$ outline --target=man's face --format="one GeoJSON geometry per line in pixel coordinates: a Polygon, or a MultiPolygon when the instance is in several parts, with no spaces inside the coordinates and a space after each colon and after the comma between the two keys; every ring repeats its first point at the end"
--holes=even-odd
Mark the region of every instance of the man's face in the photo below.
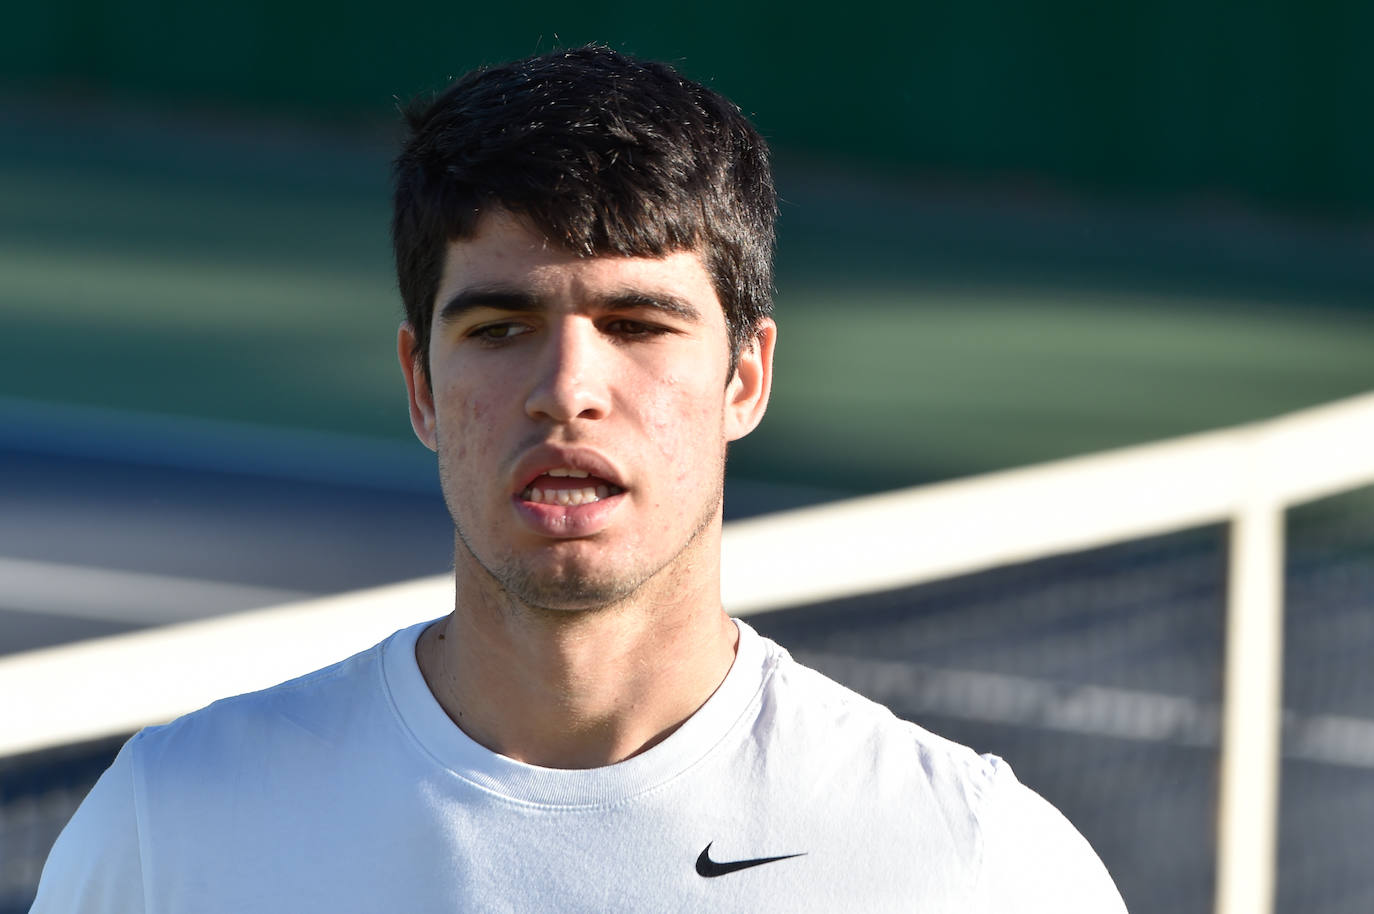
{"type": "Polygon", "coordinates": [[[547,242],[522,220],[498,210],[481,217],[475,237],[449,245],[436,300],[429,353],[432,387],[427,389],[420,366],[410,358],[411,328],[402,326],[398,347],[411,398],[412,423],[421,440],[438,452],[442,487],[459,536],[455,556],[460,572],[486,573],[506,592],[527,605],[555,609],[591,608],[615,603],[654,581],[665,595],[715,580],[725,446],[754,428],[764,413],[771,379],[772,323],[741,354],[737,371],[729,379],[729,346],[723,313],[709,276],[696,252],[678,252],[663,258],[609,257],[581,258],[547,242]]]}

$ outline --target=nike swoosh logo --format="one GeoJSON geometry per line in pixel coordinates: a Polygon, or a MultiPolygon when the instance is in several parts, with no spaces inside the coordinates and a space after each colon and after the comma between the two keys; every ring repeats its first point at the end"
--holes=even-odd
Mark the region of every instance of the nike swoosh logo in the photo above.
{"type": "Polygon", "coordinates": [[[769,863],[806,855],[802,853],[725,862],[713,861],[709,855],[712,843],[709,843],[696,860],[696,871],[700,876],[708,878],[718,877],[745,869],[769,863]]]}

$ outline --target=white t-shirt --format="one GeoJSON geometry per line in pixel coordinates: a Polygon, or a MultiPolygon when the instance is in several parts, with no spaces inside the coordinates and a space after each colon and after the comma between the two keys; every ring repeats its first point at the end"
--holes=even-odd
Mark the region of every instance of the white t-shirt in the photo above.
{"type": "Polygon", "coordinates": [[[271,689],[229,699],[131,738],[62,833],[45,867],[34,912],[327,912],[724,911],[1116,914],[1125,908],[1097,856],[1061,814],[1017,781],[1006,763],[940,739],[792,660],[786,652],[741,622],[738,654],[728,677],[702,708],[664,741],[624,763],[588,770],[548,770],[510,760],[479,746],[451,722],[425,685],[414,656],[419,624],[350,659],[271,689]]]}

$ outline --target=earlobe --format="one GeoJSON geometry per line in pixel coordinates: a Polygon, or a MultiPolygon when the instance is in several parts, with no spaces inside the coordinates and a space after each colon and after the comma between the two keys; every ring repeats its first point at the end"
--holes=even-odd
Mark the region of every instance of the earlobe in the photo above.
{"type": "Polygon", "coordinates": [[[766,410],[771,390],[773,359],[777,330],[775,321],[764,318],[746,344],[741,349],[735,374],[727,388],[725,424],[726,440],[731,441],[738,440],[751,432],[761,421],[766,410]]]}
{"type": "Polygon", "coordinates": [[[420,441],[432,451],[437,451],[435,412],[431,385],[421,360],[422,356],[417,356],[415,352],[415,333],[408,321],[402,321],[398,331],[397,351],[407,389],[412,427],[420,441]]]}

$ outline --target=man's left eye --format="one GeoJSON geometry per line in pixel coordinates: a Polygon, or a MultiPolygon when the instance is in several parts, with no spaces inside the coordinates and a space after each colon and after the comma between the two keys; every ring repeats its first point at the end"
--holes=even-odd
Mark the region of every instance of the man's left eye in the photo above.
{"type": "Polygon", "coordinates": [[[628,319],[616,319],[606,324],[606,330],[613,334],[624,337],[642,337],[656,335],[667,332],[665,328],[655,325],[628,319]]]}

